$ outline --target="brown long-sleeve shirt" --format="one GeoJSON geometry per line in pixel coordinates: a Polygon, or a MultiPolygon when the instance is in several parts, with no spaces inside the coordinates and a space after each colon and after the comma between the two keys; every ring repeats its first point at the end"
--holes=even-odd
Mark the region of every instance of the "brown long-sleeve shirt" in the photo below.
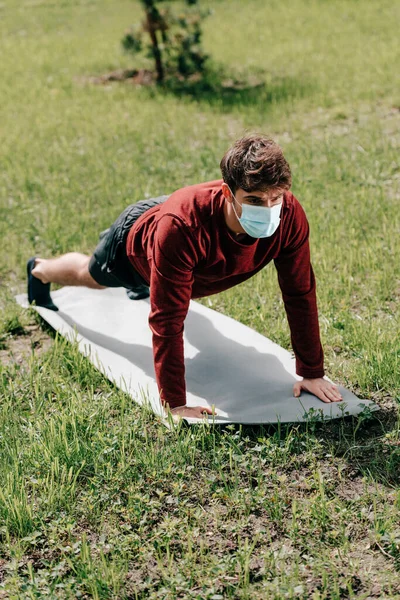
{"type": "Polygon", "coordinates": [[[279,227],[271,237],[256,239],[246,235],[242,242],[237,241],[226,225],[223,209],[225,201],[221,189],[222,179],[180,189],[172,194],[165,202],[145,212],[132,226],[127,239],[127,256],[135,268],[150,286],[150,305],[149,324],[152,332],[155,373],[162,401],[169,402],[170,408],[186,404],[186,395],[183,338],[184,321],[188,311],[190,299],[207,296],[223,291],[248,279],[274,259],[290,328],[292,345],[296,358],[296,370],[298,375],[308,378],[316,378],[324,375],[322,346],[320,340],[314,274],[310,261],[309,238],[309,225],[303,209],[295,197],[289,191],[284,194],[279,227]]]}

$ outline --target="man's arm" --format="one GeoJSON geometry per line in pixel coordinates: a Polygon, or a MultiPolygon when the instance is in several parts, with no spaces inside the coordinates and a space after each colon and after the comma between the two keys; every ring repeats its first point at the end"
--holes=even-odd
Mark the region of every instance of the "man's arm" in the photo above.
{"type": "Polygon", "coordinates": [[[186,407],[186,392],[183,337],[184,323],[189,307],[193,281],[193,270],[198,260],[195,244],[186,226],[177,218],[172,215],[165,215],[158,221],[151,260],[150,295],[151,310],[149,317],[149,324],[153,334],[153,349],[155,373],[161,399],[164,407],[174,409],[172,414],[201,418],[204,411],[212,415],[212,410],[207,407],[186,407]]]}
{"type": "Polygon", "coordinates": [[[316,282],[310,259],[309,236],[309,225],[304,211],[300,205],[296,202],[292,225],[289,230],[290,239],[280,254],[274,261],[278,276],[278,280],[284,303],[290,329],[292,346],[296,357],[296,371],[298,375],[307,378],[318,378],[323,377],[325,373],[323,363],[324,357],[320,337],[316,296],[316,282]]]}
{"type": "Polygon", "coordinates": [[[296,359],[296,373],[305,379],[295,383],[293,390],[296,397],[300,395],[302,389],[315,395],[324,402],[336,402],[343,399],[335,385],[324,379],[323,351],[320,339],[316,293],[316,282],[310,259],[309,236],[309,226],[305,213],[299,203],[295,201],[293,218],[288,231],[288,239],[281,253],[274,261],[278,274],[278,279],[282,294],[291,333],[291,340],[296,359]]]}

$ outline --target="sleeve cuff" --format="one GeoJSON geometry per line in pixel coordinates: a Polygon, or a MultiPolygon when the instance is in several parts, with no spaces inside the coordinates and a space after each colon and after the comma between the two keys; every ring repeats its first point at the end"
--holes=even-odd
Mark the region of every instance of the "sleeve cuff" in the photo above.
{"type": "Polygon", "coordinates": [[[174,401],[168,401],[162,400],[162,404],[165,409],[167,410],[167,406],[166,405],[168,404],[171,410],[175,408],[185,407],[186,405],[186,400],[181,400],[177,399],[174,401]]]}
{"type": "Polygon", "coordinates": [[[313,379],[320,378],[324,377],[326,371],[322,368],[316,369],[304,369],[298,368],[300,369],[296,369],[296,373],[300,376],[307,379],[313,379]]]}

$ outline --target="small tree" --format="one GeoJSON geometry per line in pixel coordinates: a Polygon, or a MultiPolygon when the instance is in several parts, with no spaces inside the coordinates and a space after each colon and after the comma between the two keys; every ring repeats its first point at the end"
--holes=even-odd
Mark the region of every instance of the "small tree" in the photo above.
{"type": "Polygon", "coordinates": [[[175,14],[165,0],[140,0],[144,8],[145,18],[142,24],[131,28],[122,39],[122,44],[125,50],[135,54],[143,50],[147,50],[147,55],[154,59],[158,82],[163,82],[168,71],[182,78],[186,78],[193,74],[202,72],[207,58],[201,47],[201,22],[206,14],[198,9],[196,0],[185,0],[186,9],[175,14]],[[161,8],[159,4],[166,5],[161,8]]]}

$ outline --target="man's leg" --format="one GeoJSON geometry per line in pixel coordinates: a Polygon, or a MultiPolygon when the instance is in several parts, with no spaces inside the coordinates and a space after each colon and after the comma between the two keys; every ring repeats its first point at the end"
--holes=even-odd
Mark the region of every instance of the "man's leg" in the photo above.
{"type": "Polygon", "coordinates": [[[126,237],[137,218],[147,210],[166,200],[169,196],[163,196],[130,205],[122,212],[111,226],[100,234],[100,240],[91,257],[78,253],[69,253],[54,259],[30,258],[27,263],[28,287],[28,299],[30,303],[36,302],[36,305],[58,310],[52,301],[50,294],[50,284],[54,283],[64,286],[82,286],[94,289],[103,289],[107,287],[124,287],[128,289],[129,297],[135,300],[149,296],[149,287],[134,270],[127,257],[125,251],[126,237]],[[116,261],[120,263],[118,269],[114,268],[116,261]]]}
{"type": "Polygon", "coordinates": [[[77,253],[68,253],[58,258],[52,259],[44,259],[34,257],[28,260],[27,265],[28,287],[28,297],[29,303],[35,302],[37,306],[41,306],[55,311],[59,310],[53,302],[50,293],[50,283],[56,283],[61,285],[76,286],[83,286],[95,289],[104,289],[105,286],[99,284],[92,276],[89,271],[90,257],[77,253]]]}
{"type": "Polygon", "coordinates": [[[94,289],[103,289],[106,287],[99,284],[94,280],[89,271],[89,267],[90,257],[76,252],[72,252],[53,259],[48,259],[36,258],[34,267],[31,272],[33,276],[40,280],[43,284],[54,283],[65,286],[83,286],[94,289]]]}

